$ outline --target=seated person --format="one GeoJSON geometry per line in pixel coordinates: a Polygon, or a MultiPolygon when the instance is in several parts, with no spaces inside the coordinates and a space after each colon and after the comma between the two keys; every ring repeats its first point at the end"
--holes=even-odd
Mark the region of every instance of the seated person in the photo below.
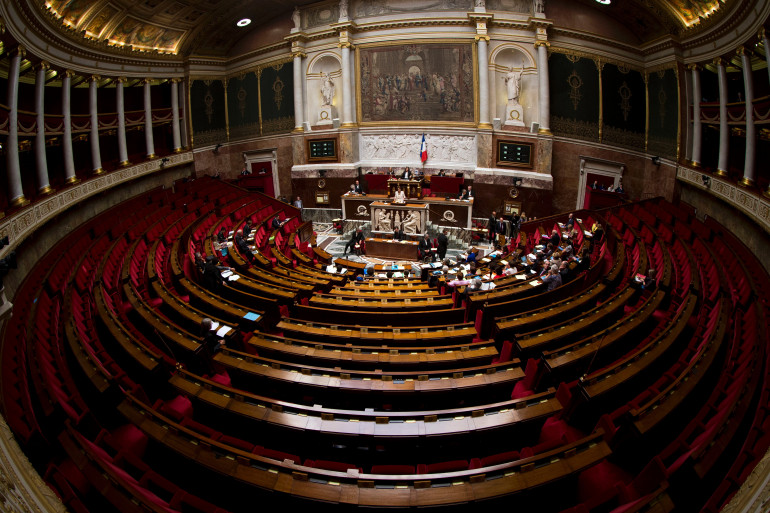
{"type": "Polygon", "coordinates": [[[285,222],[286,221],[281,221],[279,217],[275,216],[272,220],[271,225],[272,229],[278,229],[282,227],[285,222]]]}
{"type": "Polygon", "coordinates": [[[653,290],[657,287],[656,273],[655,269],[650,268],[647,273],[643,281],[641,288],[644,290],[653,290]]]}
{"type": "Polygon", "coordinates": [[[221,228],[217,235],[217,241],[220,243],[225,243],[227,240],[227,235],[224,228],[221,228]]]}
{"type": "Polygon", "coordinates": [[[356,194],[363,194],[363,188],[359,181],[360,180],[356,180],[354,185],[353,186],[353,192],[356,194]]]}
{"type": "Polygon", "coordinates": [[[394,231],[393,240],[399,240],[397,241],[407,240],[404,231],[400,228],[396,228],[394,231]]]}
{"type": "Polygon", "coordinates": [[[405,192],[400,188],[402,187],[398,186],[395,192],[394,197],[394,202],[397,203],[402,204],[406,203],[406,197],[405,192]]]}
{"type": "Polygon", "coordinates": [[[236,247],[239,252],[244,255],[251,255],[251,250],[248,244],[243,235],[243,231],[239,229],[235,236],[234,241],[236,247]]]}
{"type": "Polygon", "coordinates": [[[435,261],[435,252],[432,251],[433,246],[428,234],[426,233],[420,241],[418,246],[419,256],[420,260],[424,260],[430,257],[431,261],[435,261]]]}
{"type": "Polygon", "coordinates": [[[243,229],[243,236],[244,238],[248,238],[252,230],[252,224],[251,219],[248,219],[243,229]]]}
{"type": "Polygon", "coordinates": [[[406,167],[404,171],[401,176],[402,179],[410,180],[414,178],[414,174],[411,170],[410,167],[406,167]]]}
{"type": "Polygon", "coordinates": [[[356,249],[356,246],[361,244],[364,240],[364,236],[362,231],[363,230],[359,228],[351,234],[351,238],[346,245],[344,251],[343,256],[346,256],[349,250],[356,249]]]}
{"type": "Polygon", "coordinates": [[[551,291],[558,287],[562,285],[562,278],[559,272],[558,268],[554,268],[552,267],[545,276],[541,277],[543,283],[547,284],[547,291],[551,291]]]}

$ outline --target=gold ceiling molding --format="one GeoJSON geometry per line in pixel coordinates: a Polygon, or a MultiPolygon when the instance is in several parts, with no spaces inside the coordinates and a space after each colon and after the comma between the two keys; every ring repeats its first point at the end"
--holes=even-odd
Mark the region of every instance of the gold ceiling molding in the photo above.
{"type": "Polygon", "coordinates": [[[552,46],[549,53],[555,53],[588,59],[596,63],[597,68],[601,68],[606,64],[612,64],[616,66],[620,69],[625,69],[629,71],[636,71],[644,74],[645,68],[642,66],[631,64],[628,61],[601,56],[591,53],[556,46],[552,46]]]}
{"type": "MultiPolygon", "coordinates": [[[[269,61],[252,66],[237,72],[227,74],[225,79],[229,80],[233,78],[239,78],[249,74],[250,73],[254,73],[258,75],[265,69],[273,67],[285,65],[293,62],[293,56],[289,56],[280,58],[276,60],[269,61]]],[[[190,77],[196,79],[199,77],[190,77]]]]}

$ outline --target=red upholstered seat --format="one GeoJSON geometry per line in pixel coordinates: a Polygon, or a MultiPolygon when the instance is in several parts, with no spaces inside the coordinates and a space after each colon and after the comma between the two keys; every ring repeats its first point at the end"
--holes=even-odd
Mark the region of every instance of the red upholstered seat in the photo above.
{"type": "Polygon", "coordinates": [[[411,465],[373,465],[371,468],[371,474],[396,475],[407,475],[415,473],[415,466],[411,465]]]}
{"type": "Polygon", "coordinates": [[[293,463],[300,464],[301,459],[297,456],[280,451],[256,445],[252,451],[254,454],[268,458],[280,461],[289,460],[293,463]]]}
{"type": "Polygon", "coordinates": [[[469,462],[466,460],[455,460],[451,461],[429,464],[419,464],[417,468],[417,474],[429,474],[453,472],[467,470],[469,466],[469,462]]]}

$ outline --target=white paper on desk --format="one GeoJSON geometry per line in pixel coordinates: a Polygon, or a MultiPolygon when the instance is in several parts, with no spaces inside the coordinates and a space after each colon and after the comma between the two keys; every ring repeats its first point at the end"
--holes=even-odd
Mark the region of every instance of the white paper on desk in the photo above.
{"type": "Polygon", "coordinates": [[[225,270],[227,271],[222,271],[221,274],[223,278],[227,278],[233,275],[233,271],[229,270],[225,270]]]}
{"type": "Polygon", "coordinates": [[[587,235],[591,235],[591,232],[587,231],[589,230],[584,230],[584,234],[587,235]]]}
{"type": "Polygon", "coordinates": [[[528,283],[533,286],[537,286],[541,284],[541,282],[537,280],[534,280],[528,283]]]}
{"type": "Polygon", "coordinates": [[[345,274],[347,272],[347,268],[341,268],[341,271],[340,269],[339,274],[345,274]]]}
{"type": "Polygon", "coordinates": [[[326,271],[331,273],[335,273],[336,271],[336,266],[334,265],[329,265],[326,267],[326,271]]]}
{"type": "Polygon", "coordinates": [[[219,324],[219,322],[217,321],[213,321],[211,326],[211,330],[216,330],[218,328],[219,324]]]}
{"type": "Polygon", "coordinates": [[[519,274],[515,275],[515,278],[519,280],[523,280],[527,278],[527,276],[523,274],[519,274]]]}
{"type": "Polygon", "coordinates": [[[392,274],[394,278],[399,278],[403,277],[403,273],[399,272],[396,272],[392,274]]]}
{"type": "Polygon", "coordinates": [[[232,328],[228,327],[230,326],[223,325],[218,331],[217,329],[217,335],[221,337],[224,337],[232,328]]]}
{"type": "Polygon", "coordinates": [[[228,281],[236,281],[241,277],[238,275],[231,275],[228,279],[228,281]]]}

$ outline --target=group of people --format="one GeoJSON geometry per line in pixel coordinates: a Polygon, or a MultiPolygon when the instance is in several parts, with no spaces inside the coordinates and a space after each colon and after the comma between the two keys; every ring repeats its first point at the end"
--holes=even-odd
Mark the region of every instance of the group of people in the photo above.
{"type": "Polygon", "coordinates": [[[448,230],[444,229],[437,237],[434,241],[431,241],[428,233],[424,234],[418,245],[418,251],[419,259],[423,261],[431,260],[431,262],[435,262],[437,258],[442,261],[445,258],[449,243],[448,236],[448,230]]]}
{"type": "Polygon", "coordinates": [[[594,190],[598,190],[610,192],[623,193],[625,192],[621,181],[618,184],[616,188],[612,183],[608,186],[599,183],[595,180],[591,187],[593,191],[594,190]]]}

